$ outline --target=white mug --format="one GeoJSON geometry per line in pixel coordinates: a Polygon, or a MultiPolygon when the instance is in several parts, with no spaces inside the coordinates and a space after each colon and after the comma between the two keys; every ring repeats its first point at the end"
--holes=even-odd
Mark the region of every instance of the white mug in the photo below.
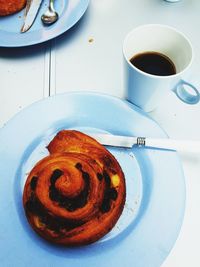
{"type": "Polygon", "coordinates": [[[148,112],[154,110],[171,89],[176,94],[179,99],[188,104],[194,104],[198,103],[200,99],[200,95],[195,86],[183,80],[184,73],[190,68],[193,57],[193,52],[191,43],[184,35],[175,29],[166,25],[154,24],[150,24],[146,25],[143,25],[132,30],[125,38],[123,46],[123,52],[125,60],[125,68],[126,96],[129,101],[143,109],[143,110],[148,112]],[[139,69],[133,65],[130,61],[134,56],[146,52],[154,52],[162,54],[166,56],[174,63],[176,70],[176,74],[165,76],[161,76],[150,74],[139,69]],[[193,91],[192,95],[185,87],[189,87],[193,91]]]}

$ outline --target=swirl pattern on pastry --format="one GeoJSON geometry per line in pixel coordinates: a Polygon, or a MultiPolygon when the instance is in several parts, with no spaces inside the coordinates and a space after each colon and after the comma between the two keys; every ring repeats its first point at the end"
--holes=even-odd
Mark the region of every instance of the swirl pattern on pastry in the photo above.
{"type": "Polygon", "coordinates": [[[94,139],[80,132],[72,130],[63,130],[57,134],[47,147],[51,154],[37,163],[28,176],[24,189],[23,198],[24,209],[28,220],[33,229],[41,236],[47,240],[54,243],[71,246],[84,245],[97,241],[111,230],[116,223],[122,212],[124,205],[126,192],[124,175],[119,164],[112,154],[94,139]]]}

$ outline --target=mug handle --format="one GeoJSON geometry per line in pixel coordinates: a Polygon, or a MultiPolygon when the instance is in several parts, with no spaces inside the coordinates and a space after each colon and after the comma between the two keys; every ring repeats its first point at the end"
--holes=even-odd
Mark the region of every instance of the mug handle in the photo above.
{"type": "Polygon", "coordinates": [[[199,102],[200,100],[200,94],[198,90],[195,86],[190,83],[183,80],[181,80],[175,87],[173,90],[175,94],[176,94],[179,99],[188,104],[195,104],[199,102]],[[190,87],[194,93],[194,94],[189,93],[185,88],[184,85],[190,87]]]}

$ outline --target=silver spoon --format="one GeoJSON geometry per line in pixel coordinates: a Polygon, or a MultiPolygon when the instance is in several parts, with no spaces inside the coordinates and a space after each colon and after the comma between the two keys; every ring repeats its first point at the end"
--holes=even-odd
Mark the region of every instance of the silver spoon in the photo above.
{"type": "Polygon", "coordinates": [[[47,10],[41,17],[42,22],[45,24],[49,25],[54,23],[58,20],[59,16],[57,12],[55,11],[54,6],[54,0],[50,0],[48,9],[47,10]]]}

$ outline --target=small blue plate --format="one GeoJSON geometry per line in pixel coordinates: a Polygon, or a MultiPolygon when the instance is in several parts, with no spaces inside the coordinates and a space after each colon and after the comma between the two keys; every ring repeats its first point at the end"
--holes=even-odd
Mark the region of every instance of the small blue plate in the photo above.
{"type": "Polygon", "coordinates": [[[63,33],[73,26],[82,16],[85,12],[89,4],[89,0],[63,0],[55,1],[55,8],[59,15],[59,20],[54,24],[50,26],[44,26],[41,21],[41,17],[47,8],[49,0],[44,0],[40,8],[39,12],[33,25],[27,33],[21,33],[20,31],[23,24],[24,10],[13,15],[8,16],[4,17],[0,17],[0,47],[19,47],[32,45],[44,42],[53,38],[63,33]]]}
{"type": "Polygon", "coordinates": [[[8,122],[0,131],[0,211],[1,215],[0,226],[0,257],[1,267],[13,266],[18,267],[67,267],[100,267],[104,266],[117,267],[159,267],[172,248],[177,237],[182,223],[185,205],[185,183],[181,164],[176,152],[157,149],[137,148],[130,149],[116,148],[108,148],[118,160],[125,174],[127,191],[126,203],[121,217],[111,232],[95,243],[86,247],[70,248],[56,246],[45,241],[36,234],[29,225],[25,217],[22,202],[23,187],[28,173],[36,162],[48,154],[46,146],[57,132],[62,129],[76,129],[88,133],[92,131],[123,135],[147,136],[152,137],[166,137],[164,131],[156,123],[137,108],[124,101],[117,98],[99,94],[78,92],[59,95],[38,102],[25,109],[8,122]]]}

